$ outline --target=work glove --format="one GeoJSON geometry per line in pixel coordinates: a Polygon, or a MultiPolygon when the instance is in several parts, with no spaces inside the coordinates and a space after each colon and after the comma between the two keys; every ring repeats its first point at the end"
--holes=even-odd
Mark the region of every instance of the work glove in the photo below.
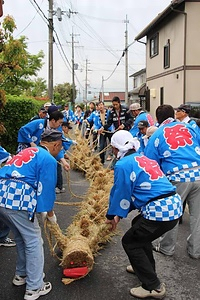
{"type": "Polygon", "coordinates": [[[47,212],[43,212],[42,211],[41,216],[43,223],[44,223],[46,219],[50,221],[52,223],[57,223],[57,218],[54,212],[53,215],[54,216],[49,217],[47,214],[47,212]]]}

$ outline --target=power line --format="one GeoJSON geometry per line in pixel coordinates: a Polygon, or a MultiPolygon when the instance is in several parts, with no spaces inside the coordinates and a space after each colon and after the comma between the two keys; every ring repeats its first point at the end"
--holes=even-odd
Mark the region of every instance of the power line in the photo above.
{"type": "MultiPolygon", "coordinates": [[[[38,9],[41,13],[43,16],[47,21],[49,24],[49,20],[48,19],[40,7],[35,0],[33,0],[38,9]]],[[[32,1],[30,0],[29,0],[30,2],[32,1]]]]}
{"type": "MultiPolygon", "coordinates": [[[[25,31],[31,24],[35,18],[38,13],[39,13],[39,8],[36,12],[36,13],[31,20],[25,27],[22,31],[17,34],[16,37],[17,37],[25,31]]],[[[42,4],[44,0],[42,0],[42,3],[40,4],[42,4]]]]}

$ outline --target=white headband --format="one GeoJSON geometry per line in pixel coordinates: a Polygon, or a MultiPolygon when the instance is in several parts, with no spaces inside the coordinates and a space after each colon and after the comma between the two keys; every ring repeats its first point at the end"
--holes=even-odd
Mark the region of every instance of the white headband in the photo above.
{"type": "Polygon", "coordinates": [[[131,134],[131,133],[125,130],[120,130],[113,134],[113,135],[111,139],[111,145],[119,150],[118,155],[117,153],[117,158],[122,158],[128,151],[129,150],[134,149],[137,151],[139,148],[140,144],[137,138],[134,138],[131,134]]]}

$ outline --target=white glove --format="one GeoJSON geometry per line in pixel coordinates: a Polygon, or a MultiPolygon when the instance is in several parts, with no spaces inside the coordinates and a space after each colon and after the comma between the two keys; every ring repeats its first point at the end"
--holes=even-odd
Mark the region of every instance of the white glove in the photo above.
{"type": "Polygon", "coordinates": [[[51,223],[57,223],[57,218],[54,212],[53,215],[54,216],[49,217],[47,213],[48,212],[43,212],[42,211],[41,216],[43,223],[44,223],[47,218],[51,223]]]}
{"type": "Polygon", "coordinates": [[[53,215],[54,216],[49,217],[47,214],[47,219],[52,223],[57,223],[57,218],[54,212],[53,215]]]}
{"type": "Polygon", "coordinates": [[[72,140],[73,145],[77,145],[77,142],[74,140],[72,140]]]}

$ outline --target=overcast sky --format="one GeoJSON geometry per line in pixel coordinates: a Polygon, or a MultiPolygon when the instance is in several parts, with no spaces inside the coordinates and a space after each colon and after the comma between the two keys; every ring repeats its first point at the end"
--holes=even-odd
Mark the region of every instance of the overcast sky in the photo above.
{"type": "MultiPolygon", "coordinates": [[[[127,26],[128,32],[128,44],[132,43],[136,35],[164,9],[172,2],[168,0],[92,0],[76,0],[72,1],[64,0],[54,0],[54,10],[60,7],[64,13],[60,22],[55,14],[54,19],[55,36],[54,53],[54,85],[59,83],[72,82],[71,65],[71,53],[72,29],[74,33],[75,61],[78,65],[78,69],[76,73],[75,83],[81,97],[85,88],[86,70],[86,58],[88,61],[88,90],[97,95],[102,86],[102,76],[104,79],[104,91],[124,91],[125,87],[125,62],[123,58],[113,75],[110,77],[118,62],[125,47],[126,14],[129,21],[127,26]],[[69,9],[75,13],[69,15],[69,9]]],[[[44,50],[45,56],[44,65],[38,76],[45,78],[48,84],[48,29],[47,25],[49,0],[4,0],[4,15],[8,14],[14,17],[17,27],[14,35],[17,39],[20,35],[25,35],[28,39],[28,51],[33,54],[37,54],[40,50],[44,50]],[[35,3],[36,1],[41,10],[41,12],[35,3]]],[[[129,48],[128,54],[129,76],[134,73],[145,67],[145,45],[135,42],[129,48]]],[[[132,81],[130,78],[129,83],[129,90],[132,90],[132,81]]]]}

